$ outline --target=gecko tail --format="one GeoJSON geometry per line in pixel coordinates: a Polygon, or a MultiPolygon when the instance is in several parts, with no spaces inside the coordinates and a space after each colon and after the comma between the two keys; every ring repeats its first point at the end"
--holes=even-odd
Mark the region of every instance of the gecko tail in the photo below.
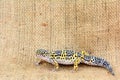
{"type": "Polygon", "coordinates": [[[113,75],[115,75],[111,66],[109,63],[109,61],[108,63],[105,59],[93,56],[86,56],[85,54],[84,58],[84,62],[83,63],[90,65],[96,66],[100,66],[105,68],[113,75]]]}
{"type": "Polygon", "coordinates": [[[111,66],[106,60],[104,60],[103,64],[103,68],[104,67],[113,75],[115,75],[111,66]]]}
{"type": "Polygon", "coordinates": [[[105,68],[113,75],[115,75],[111,66],[109,62],[102,58],[100,58],[92,56],[91,59],[93,60],[92,63],[93,64],[97,65],[98,66],[104,67],[105,68]]]}

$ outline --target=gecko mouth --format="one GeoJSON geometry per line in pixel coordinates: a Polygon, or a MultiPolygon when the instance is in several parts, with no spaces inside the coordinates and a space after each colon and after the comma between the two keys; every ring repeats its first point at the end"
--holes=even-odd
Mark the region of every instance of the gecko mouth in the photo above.
{"type": "Polygon", "coordinates": [[[43,55],[35,55],[38,56],[36,57],[43,58],[43,55]]]}
{"type": "Polygon", "coordinates": [[[37,57],[43,60],[48,61],[48,60],[47,56],[39,55],[37,55],[37,57]]]}

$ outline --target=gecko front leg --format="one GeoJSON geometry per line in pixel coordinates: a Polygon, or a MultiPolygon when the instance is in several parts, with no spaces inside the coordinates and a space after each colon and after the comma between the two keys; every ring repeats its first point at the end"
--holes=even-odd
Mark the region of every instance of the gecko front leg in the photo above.
{"type": "Polygon", "coordinates": [[[59,69],[59,65],[57,61],[54,59],[50,59],[50,63],[54,65],[54,69],[51,71],[55,71],[59,69]]]}
{"type": "Polygon", "coordinates": [[[38,59],[38,57],[35,62],[35,63],[37,66],[40,65],[43,60],[42,59],[38,59]]]}
{"type": "Polygon", "coordinates": [[[50,55],[50,62],[55,66],[55,70],[58,70],[59,66],[58,62],[54,59],[56,59],[56,55],[55,52],[51,52],[50,55]]]}
{"type": "Polygon", "coordinates": [[[53,65],[55,66],[55,70],[58,70],[59,69],[59,65],[57,61],[55,60],[53,60],[53,65]]]}

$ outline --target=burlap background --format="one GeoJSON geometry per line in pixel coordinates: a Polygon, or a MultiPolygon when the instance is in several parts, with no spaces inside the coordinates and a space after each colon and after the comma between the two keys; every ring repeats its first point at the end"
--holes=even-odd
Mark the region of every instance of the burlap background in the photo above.
{"type": "Polygon", "coordinates": [[[120,43],[120,0],[0,0],[0,80],[120,80],[120,43]],[[79,65],[79,71],[74,73],[70,71],[74,68],[71,66],[60,66],[59,71],[53,72],[53,65],[44,62],[41,66],[34,66],[35,60],[35,51],[40,48],[51,50],[62,49],[70,49],[78,51],[84,49],[92,52],[92,55],[102,57],[106,59],[110,62],[113,67],[114,71],[116,75],[114,77],[110,74],[105,69],[97,67],[93,67],[84,65],[79,65]]]}

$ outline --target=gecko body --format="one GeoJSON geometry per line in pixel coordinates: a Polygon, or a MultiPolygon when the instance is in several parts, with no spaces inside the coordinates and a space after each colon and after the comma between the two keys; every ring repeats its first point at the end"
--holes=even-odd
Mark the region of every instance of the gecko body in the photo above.
{"type": "Polygon", "coordinates": [[[78,69],[78,65],[81,63],[88,64],[86,65],[100,66],[106,68],[113,76],[114,74],[114,73],[111,66],[105,59],[93,56],[88,53],[84,51],[78,52],[76,52],[72,50],[58,50],[51,52],[46,51],[48,50],[43,49],[39,49],[38,51],[37,49],[36,56],[42,60],[43,60],[52,64],[55,65],[56,70],[57,69],[59,68],[59,64],[68,65],[74,65],[74,70],[77,70],[78,69]]]}

